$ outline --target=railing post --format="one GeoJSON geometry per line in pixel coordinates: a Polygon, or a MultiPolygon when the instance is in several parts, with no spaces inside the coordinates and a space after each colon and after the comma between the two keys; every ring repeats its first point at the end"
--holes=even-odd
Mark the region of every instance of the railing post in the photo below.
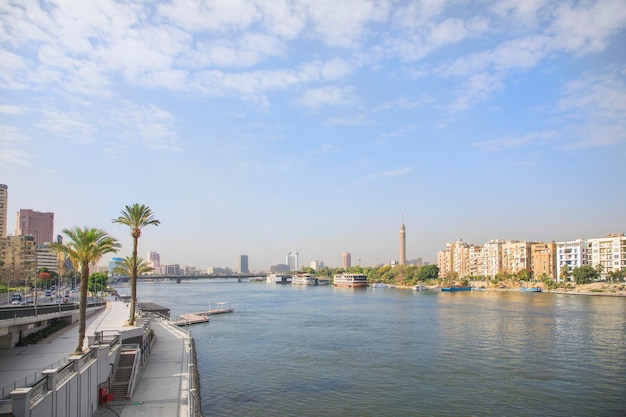
{"type": "Polygon", "coordinates": [[[52,394],[52,411],[50,414],[51,417],[56,417],[57,407],[57,393],[56,389],[57,387],[57,380],[58,368],[56,369],[47,369],[42,371],[42,375],[44,375],[47,379],[46,384],[47,382],[47,388],[52,394]]]}
{"type": "Polygon", "coordinates": [[[32,387],[26,387],[24,388],[19,388],[11,392],[12,406],[12,411],[15,417],[31,417],[30,408],[31,393],[32,387]]]}

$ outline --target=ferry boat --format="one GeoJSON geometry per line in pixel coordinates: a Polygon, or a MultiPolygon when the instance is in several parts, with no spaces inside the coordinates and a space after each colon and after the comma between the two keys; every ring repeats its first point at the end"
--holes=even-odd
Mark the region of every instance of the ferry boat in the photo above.
{"type": "Polygon", "coordinates": [[[299,274],[293,277],[292,278],[292,285],[306,285],[313,286],[317,285],[317,279],[315,275],[311,274],[299,274]]]}
{"type": "Polygon", "coordinates": [[[276,274],[267,275],[266,282],[270,283],[283,284],[291,284],[292,282],[292,275],[276,274]]]}
{"type": "Polygon", "coordinates": [[[338,274],[334,276],[334,280],[333,284],[337,287],[350,287],[354,288],[357,287],[368,287],[367,280],[367,276],[363,274],[358,274],[344,273],[342,274],[338,274]]]}

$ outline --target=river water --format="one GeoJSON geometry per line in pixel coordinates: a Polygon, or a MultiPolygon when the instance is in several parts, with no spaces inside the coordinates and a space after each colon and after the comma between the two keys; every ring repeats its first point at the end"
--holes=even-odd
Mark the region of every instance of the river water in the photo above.
{"type": "Polygon", "coordinates": [[[139,283],[139,301],[152,301],[172,308],[172,316],[207,309],[209,302],[229,301],[236,312],[211,317],[211,322],[189,327],[196,343],[204,415],[210,416],[626,416],[626,297],[582,296],[539,293],[475,291],[451,293],[383,288],[349,289],[328,286],[308,287],[262,283],[218,282],[200,280],[181,283],[139,283]]]}

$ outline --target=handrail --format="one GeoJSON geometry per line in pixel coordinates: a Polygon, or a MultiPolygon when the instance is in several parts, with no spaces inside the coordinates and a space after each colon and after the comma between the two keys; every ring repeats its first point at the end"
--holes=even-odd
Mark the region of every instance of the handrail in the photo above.
{"type": "Polygon", "coordinates": [[[139,362],[140,362],[139,358],[141,354],[141,349],[138,344],[124,344],[120,350],[120,354],[125,350],[129,351],[130,350],[134,350],[135,352],[131,373],[129,378],[129,382],[127,390],[127,398],[131,398],[134,391],[136,377],[139,366],[139,362]]]}
{"type": "Polygon", "coordinates": [[[41,378],[43,370],[48,369],[54,369],[67,364],[69,359],[63,358],[56,362],[51,364],[44,368],[36,372],[25,377],[19,379],[10,384],[3,386],[0,392],[0,398],[2,399],[9,398],[11,391],[20,388],[26,387],[31,385],[41,378]]]}

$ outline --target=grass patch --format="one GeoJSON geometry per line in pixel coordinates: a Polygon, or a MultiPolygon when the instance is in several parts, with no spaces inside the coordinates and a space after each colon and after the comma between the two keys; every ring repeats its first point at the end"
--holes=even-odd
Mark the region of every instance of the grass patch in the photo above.
{"type": "Polygon", "coordinates": [[[25,337],[19,342],[18,341],[17,346],[25,346],[35,344],[42,340],[46,338],[57,331],[69,325],[70,323],[66,321],[55,321],[46,327],[25,337]]]}

